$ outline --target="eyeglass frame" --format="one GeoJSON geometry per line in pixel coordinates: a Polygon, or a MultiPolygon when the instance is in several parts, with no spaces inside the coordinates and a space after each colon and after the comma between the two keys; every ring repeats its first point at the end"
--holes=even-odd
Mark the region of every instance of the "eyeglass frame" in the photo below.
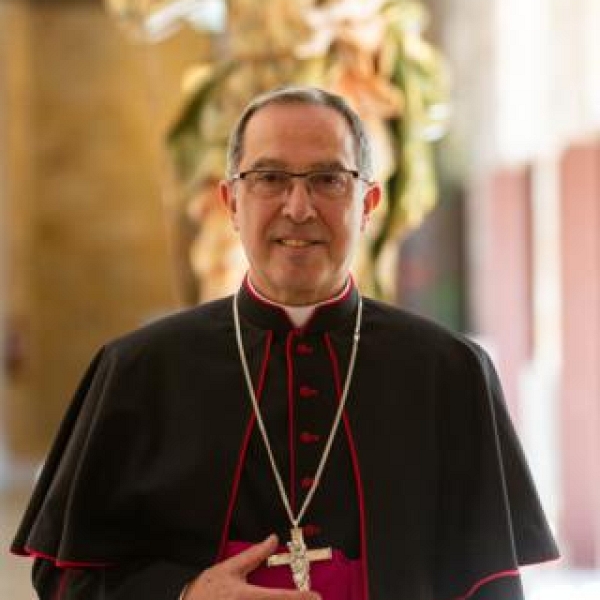
{"type": "MultiPolygon", "coordinates": [[[[334,173],[346,173],[351,175],[354,181],[359,180],[370,186],[374,185],[375,182],[364,177],[357,170],[344,168],[324,169],[319,169],[302,172],[293,172],[282,169],[257,168],[239,172],[233,175],[229,179],[229,183],[234,184],[238,181],[244,181],[247,175],[255,173],[275,173],[284,174],[289,177],[291,183],[294,178],[302,178],[305,182],[305,189],[312,198],[312,191],[310,186],[305,180],[312,175],[334,173]]],[[[293,185],[286,189],[284,193],[287,194],[293,189],[293,185]]]]}

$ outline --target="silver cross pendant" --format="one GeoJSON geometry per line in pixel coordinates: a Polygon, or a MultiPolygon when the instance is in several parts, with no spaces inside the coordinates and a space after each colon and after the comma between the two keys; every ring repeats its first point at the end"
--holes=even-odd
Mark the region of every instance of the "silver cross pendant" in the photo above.
{"type": "Polygon", "coordinates": [[[268,557],[267,564],[270,567],[284,565],[289,565],[291,569],[294,582],[298,590],[306,591],[310,590],[310,562],[329,560],[333,557],[331,548],[314,549],[308,550],[303,537],[302,529],[296,526],[290,530],[291,540],[286,544],[290,553],[279,554],[268,557]]]}

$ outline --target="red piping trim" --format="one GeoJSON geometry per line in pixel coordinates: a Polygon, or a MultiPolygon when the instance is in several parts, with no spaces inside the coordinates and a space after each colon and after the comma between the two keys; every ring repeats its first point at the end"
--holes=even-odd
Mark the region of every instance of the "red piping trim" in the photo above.
{"type": "MultiPolygon", "coordinates": [[[[359,508],[360,534],[361,544],[361,555],[360,559],[363,576],[363,600],[369,600],[369,589],[367,557],[366,513],[362,481],[357,451],[346,410],[344,410],[342,417],[351,457],[357,493],[359,508]]],[[[339,366],[335,350],[328,334],[324,333],[324,338],[332,366],[338,402],[341,400],[342,389],[339,366]]]]}
{"type": "Polygon", "coordinates": [[[28,547],[25,547],[23,553],[12,552],[14,554],[47,560],[53,563],[58,568],[64,569],[75,568],[104,568],[113,566],[113,563],[103,563],[88,561],[74,561],[62,560],[28,547]]]}
{"type": "Polygon", "coordinates": [[[353,278],[349,276],[346,282],[344,290],[342,292],[339,296],[332,298],[317,305],[307,321],[302,327],[303,331],[309,327],[316,317],[320,309],[332,306],[343,303],[347,299],[351,292],[354,286],[353,278]]]}
{"type": "Polygon", "coordinates": [[[291,347],[296,331],[293,330],[288,333],[286,341],[287,384],[288,388],[288,430],[289,452],[289,491],[290,505],[293,513],[296,513],[296,455],[295,432],[294,390],[294,384],[293,367],[291,347]]]}
{"type": "Polygon", "coordinates": [[[56,593],[54,596],[54,600],[59,600],[62,598],[67,586],[67,581],[70,574],[70,570],[65,570],[61,575],[56,593]]]}
{"type": "MultiPolygon", "coordinates": [[[[230,526],[234,508],[238,493],[240,480],[249,442],[256,418],[253,412],[248,422],[244,436],[242,441],[230,494],[229,502],[223,527],[219,548],[215,562],[219,562],[223,559],[228,539],[230,526]]],[[[266,371],[270,359],[270,355],[273,332],[269,331],[267,335],[260,372],[258,383],[255,390],[257,401],[260,403],[264,386],[266,371]]]]}
{"type": "Polygon", "coordinates": [[[504,577],[517,577],[520,575],[519,570],[509,570],[497,573],[488,576],[482,579],[473,585],[465,595],[456,598],[453,600],[466,600],[471,597],[484,585],[491,582],[504,577]]]}
{"type": "Polygon", "coordinates": [[[286,318],[292,327],[294,326],[288,314],[282,306],[276,303],[271,301],[264,297],[258,294],[253,285],[249,280],[249,276],[247,273],[243,280],[243,284],[246,289],[255,300],[263,304],[266,304],[276,309],[282,313],[286,318]]]}

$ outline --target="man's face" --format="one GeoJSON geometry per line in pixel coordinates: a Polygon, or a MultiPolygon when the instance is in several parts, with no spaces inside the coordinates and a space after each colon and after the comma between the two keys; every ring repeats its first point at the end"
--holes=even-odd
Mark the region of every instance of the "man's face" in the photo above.
{"type": "MultiPolygon", "coordinates": [[[[370,185],[355,179],[347,196],[334,200],[309,194],[304,180],[295,177],[291,190],[268,199],[254,194],[248,181],[222,182],[220,190],[235,227],[239,232],[250,265],[249,276],[254,285],[266,296],[276,302],[292,305],[310,304],[329,298],[341,289],[347,278],[351,261],[369,214],[379,202],[380,190],[379,185],[370,185]]],[[[357,169],[354,141],[349,128],[343,116],[327,106],[299,104],[270,104],[252,116],[245,131],[243,151],[238,173],[253,169],[278,169],[296,173],[316,170],[357,169]]]]}

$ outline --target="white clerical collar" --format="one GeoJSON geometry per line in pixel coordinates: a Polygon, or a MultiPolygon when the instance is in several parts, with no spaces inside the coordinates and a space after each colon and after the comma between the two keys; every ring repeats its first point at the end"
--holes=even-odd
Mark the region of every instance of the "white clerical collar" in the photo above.
{"type": "Polygon", "coordinates": [[[273,301],[263,295],[253,284],[249,276],[247,278],[247,283],[251,291],[264,302],[284,310],[295,327],[303,327],[308,321],[314,312],[318,307],[330,304],[336,302],[346,294],[351,284],[351,278],[349,277],[340,293],[337,294],[333,297],[315,304],[296,306],[285,305],[273,301]]]}

